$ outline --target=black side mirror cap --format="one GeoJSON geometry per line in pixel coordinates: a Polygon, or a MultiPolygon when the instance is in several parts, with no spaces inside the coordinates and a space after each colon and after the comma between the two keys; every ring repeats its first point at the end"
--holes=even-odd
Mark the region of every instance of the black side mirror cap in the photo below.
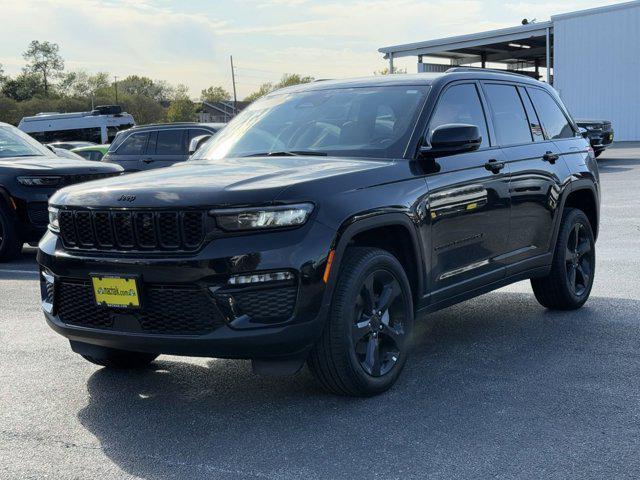
{"type": "Polygon", "coordinates": [[[450,155],[478,150],[482,142],[482,138],[478,126],[467,124],[445,124],[436,127],[431,136],[430,145],[421,146],[419,151],[421,156],[439,156],[450,155]]]}

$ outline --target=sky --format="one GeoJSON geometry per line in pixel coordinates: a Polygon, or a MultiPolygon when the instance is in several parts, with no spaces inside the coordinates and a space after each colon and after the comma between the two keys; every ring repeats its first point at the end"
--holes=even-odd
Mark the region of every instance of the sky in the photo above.
{"type": "MultiPolygon", "coordinates": [[[[186,85],[195,99],[202,89],[212,85],[220,85],[231,91],[230,54],[234,57],[239,100],[259,87],[261,83],[278,80],[284,73],[297,73],[318,78],[341,78],[370,75],[388,65],[377,51],[380,47],[518,25],[523,18],[548,20],[551,15],[620,2],[603,0],[508,1],[488,0],[395,0],[181,0],[0,0],[1,23],[0,36],[0,63],[10,76],[19,73],[24,63],[22,54],[31,40],[58,42],[67,70],[105,71],[120,78],[134,74],[186,85]]],[[[395,65],[416,72],[416,59],[399,59],[395,65]]]]}

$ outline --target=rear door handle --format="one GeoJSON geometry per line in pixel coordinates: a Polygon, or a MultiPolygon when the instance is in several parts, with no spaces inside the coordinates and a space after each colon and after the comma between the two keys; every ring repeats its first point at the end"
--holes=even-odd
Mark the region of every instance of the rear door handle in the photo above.
{"type": "Polygon", "coordinates": [[[505,164],[504,162],[499,162],[495,159],[491,159],[484,164],[485,169],[489,170],[490,171],[495,174],[497,174],[504,168],[505,164]]]}
{"type": "Polygon", "coordinates": [[[142,161],[146,164],[148,164],[154,162],[154,160],[149,158],[145,159],[142,161]]]}
{"type": "Polygon", "coordinates": [[[553,164],[559,159],[559,155],[554,153],[550,151],[548,151],[543,155],[542,159],[552,164],[553,164]]]}

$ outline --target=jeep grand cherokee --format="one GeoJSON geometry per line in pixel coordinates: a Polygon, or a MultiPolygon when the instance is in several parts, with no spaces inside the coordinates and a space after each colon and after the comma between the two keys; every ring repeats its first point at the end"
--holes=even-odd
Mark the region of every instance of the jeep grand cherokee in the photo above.
{"type": "Polygon", "coordinates": [[[294,373],[306,362],[324,388],[343,395],[373,395],[386,390],[396,381],[408,357],[409,340],[417,313],[434,311],[516,281],[530,279],[537,300],[549,309],[577,309],[588,299],[593,282],[599,209],[599,183],[594,154],[554,90],[545,84],[520,75],[458,68],[443,74],[400,75],[340,81],[325,81],[276,91],[253,103],[183,165],[63,189],[51,199],[50,231],[40,243],[42,302],[48,324],[70,340],[71,348],[91,362],[109,367],[142,367],[162,354],[251,359],[257,373],[294,373]]]}

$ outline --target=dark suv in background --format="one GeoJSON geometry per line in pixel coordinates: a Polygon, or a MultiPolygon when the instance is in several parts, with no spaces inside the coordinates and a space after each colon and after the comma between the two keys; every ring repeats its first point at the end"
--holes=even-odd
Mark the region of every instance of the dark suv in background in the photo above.
{"type": "Polygon", "coordinates": [[[131,172],[165,167],[188,160],[190,154],[189,145],[194,138],[206,135],[214,135],[225,125],[214,123],[172,123],[141,126],[137,126],[121,132],[117,136],[102,159],[102,162],[114,163],[120,165],[127,172],[131,172]]]}
{"type": "Polygon", "coordinates": [[[614,141],[614,133],[611,122],[607,120],[596,120],[578,119],[576,122],[578,126],[586,130],[586,135],[594,151],[595,156],[599,157],[602,152],[614,141]]]}
{"type": "Polygon", "coordinates": [[[49,326],[69,339],[73,350],[98,365],[129,368],[145,366],[161,353],[251,359],[257,372],[294,373],[306,362],[321,384],[340,395],[374,395],[393,385],[406,362],[416,313],[434,311],[520,280],[530,278],[537,301],[549,309],[577,309],[588,299],[594,278],[595,246],[599,220],[599,176],[593,152],[552,87],[522,75],[455,68],[445,74],[394,75],[363,79],[318,82],[276,91],[251,104],[186,163],[159,171],[145,172],[62,190],[51,199],[51,230],[40,243],[42,304],[49,326]]]}
{"type": "Polygon", "coordinates": [[[48,200],[55,191],[62,187],[74,184],[121,174],[122,169],[114,165],[92,164],[81,159],[73,160],[57,156],[50,150],[26,134],[11,125],[0,123],[0,262],[12,259],[18,255],[24,243],[36,243],[46,231],[48,222],[48,200]]]}

